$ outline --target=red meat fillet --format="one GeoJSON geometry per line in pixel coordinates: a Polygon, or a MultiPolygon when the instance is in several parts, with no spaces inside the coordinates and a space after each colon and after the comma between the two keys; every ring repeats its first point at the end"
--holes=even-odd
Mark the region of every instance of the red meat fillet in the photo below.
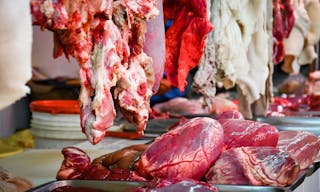
{"type": "Polygon", "coordinates": [[[234,147],[251,146],[269,146],[276,147],[279,136],[278,130],[272,125],[266,123],[262,123],[254,121],[239,119],[221,119],[219,120],[224,130],[224,144],[225,149],[236,148],[234,147]]]}
{"type": "Polygon", "coordinates": [[[182,179],[189,178],[197,180],[202,179],[206,172],[212,164],[219,156],[222,150],[223,142],[223,130],[220,124],[216,120],[205,117],[200,117],[198,118],[194,118],[157,138],[153,143],[149,145],[135,165],[135,170],[141,175],[146,178],[163,178],[168,179],[175,178],[182,179]]]}
{"type": "Polygon", "coordinates": [[[57,179],[75,179],[80,177],[83,173],[89,169],[90,165],[90,158],[85,152],[80,149],[73,147],[70,147],[62,149],[62,154],[64,155],[64,159],[60,168],[57,174],[57,179]]]}
{"type": "Polygon", "coordinates": [[[293,183],[296,179],[300,170],[298,164],[286,153],[274,147],[242,147],[230,149],[223,152],[219,158],[206,174],[206,181],[212,184],[226,184],[249,185],[259,185],[282,186],[287,186],[293,183]]]}
{"type": "Polygon", "coordinates": [[[279,138],[278,142],[277,147],[281,150],[288,152],[293,159],[300,165],[300,169],[304,169],[307,168],[313,163],[317,156],[319,152],[320,148],[320,142],[319,138],[315,135],[311,133],[304,131],[299,131],[289,130],[287,131],[280,131],[279,134],[279,138]]]}

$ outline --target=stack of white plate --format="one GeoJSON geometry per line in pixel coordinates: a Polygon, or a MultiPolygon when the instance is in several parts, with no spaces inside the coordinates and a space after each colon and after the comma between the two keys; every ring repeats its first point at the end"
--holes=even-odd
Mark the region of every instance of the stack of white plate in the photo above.
{"type": "Polygon", "coordinates": [[[36,148],[55,148],[66,147],[64,146],[75,144],[86,139],[85,133],[82,133],[80,125],[80,114],[51,114],[51,113],[32,111],[31,127],[31,131],[35,137],[36,143],[36,148]]]}
{"type": "Polygon", "coordinates": [[[80,122],[80,118],[79,114],[54,114],[39,112],[32,112],[31,128],[35,136],[46,137],[46,138],[77,139],[86,139],[85,135],[81,132],[80,122]]]}

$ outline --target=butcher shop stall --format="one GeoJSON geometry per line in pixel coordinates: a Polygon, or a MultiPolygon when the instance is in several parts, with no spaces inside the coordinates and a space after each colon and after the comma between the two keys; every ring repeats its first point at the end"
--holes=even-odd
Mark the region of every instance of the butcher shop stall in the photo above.
{"type": "Polygon", "coordinates": [[[17,0],[0,2],[0,15],[4,18],[0,24],[0,191],[7,192],[83,192],[87,191],[112,192],[155,192],[172,191],[191,192],[195,191],[214,192],[320,192],[320,63],[319,59],[320,21],[320,0],[173,0],[17,0]]]}

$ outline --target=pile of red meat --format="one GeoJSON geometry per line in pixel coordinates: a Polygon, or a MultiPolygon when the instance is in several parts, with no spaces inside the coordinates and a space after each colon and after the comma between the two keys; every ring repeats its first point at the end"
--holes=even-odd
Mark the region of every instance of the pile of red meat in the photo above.
{"type": "Polygon", "coordinates": [[[274,101],[270,104],[267,115],[270,116],[316,116],[320,115],[316,113],[313,114],[309,113],[303,113],[304,112],[316,111],[320,111],[320,107],[319,98],[318,96],[309,95],[305,94],[303,95],[286,95],[278,96],[274,97],[274,101]]]}
{"type": "Polygon", "coordinates": [[[232,111],[237,111],[239,110],[237,102],[229,99],[218,96],[214,96],[216,97],[210,98],[211,107],[210,108],[206,106],[203,98],[194,99],[190,99],[183,97],[177,97],[165,102],[160,103],[156,104],[152,107],[153,112],[157,113],[160,115],[164,113],[170,115],[181,115],[192,114],[196,115],[197,114],[220,114],[224,112],[234,110],[232,111]]]}
{"type": "Polygon", "coordinates": [[[279,131],[272,125],[243,119],[242,115],[237,112],[225,112],[215,119],[207,117],[199,117],[188,120],[155,139],[153,143],[148,145],[134,145],[100,157],[92,161],[84,151],[72,147],[64,148],[62,152],[65,158],[57,175],[57,179],[92,179],[138,181],[156,181],[158,186],[166,186],[182,182],[190,182],[194,185],[207,183],[212,185],[219,184],[261,185],[278,186],[288,186],[296,180],[300,172],[309,167],[314,161],[320,149],[320,141],[316,135],[302,131],[279,131]],[[159,184],[163,181],[168,184],[159,184]]]}

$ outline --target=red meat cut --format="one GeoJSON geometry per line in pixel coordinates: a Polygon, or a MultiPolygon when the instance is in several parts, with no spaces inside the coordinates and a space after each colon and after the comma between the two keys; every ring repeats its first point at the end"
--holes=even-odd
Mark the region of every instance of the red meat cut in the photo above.
{"type": "Polygon", "coordinates": [[[182,97],[177,97],[168,101],[156,104],[153,106],[153,110],[158,113],[168,113],[172,115],[176,115],[193,114],[205,114],[209,113],[209,109],[204,107],[203,108],[203,104],[200,99],[189,99],[182,97]]]}
{"type": "Polygon", "coordinates": [[[244,119],[244,118],[241,112],[234,110],[227,110],[229,111],[225,111],[215,117],[216,120],[227,119],[244,119]]]}
{"type": "Polygon", "coordinates": [[[218,96],[214,96],[216,97],[210,98],[211,109],[210,107],[210,112],[216,114],[220,114],[226,111],[235,110],[233,111],[238,111],[239,109],[238,105],[234,102],[229,99],[218,96]]]}
{"type": "Polygon", "coordinates": [[[255,147],[242,147],[230,149],[223,152],[219,158],[206,174],[206,181],[212,184],[227,184],[250,185],[259,185],[282,186],[286,186],[292,184],[296,179],[300,170],[298,164],[287,153],[280,150],[275,147],[255,147]]]}
{"type": "Polygon", "coordinates": [[[320,142],[319,138],[315,135],[311,133],[304,131],[299,131],[289,130],[287,131],[280,131],[279,134],[279,138],[278,142],[277,147],[281,150],[288,152],[293,159],[300,165],[300,169],[304,169],[307,168],[313,163],[317,156],[319,152],[320,148],[320,142]]]}
{"type": "Polygon", "coordinates": [[[269,124],[249,120],[237,119],[221,119],[219,120],[224,130],[224,144],[225,149],[228,149],[236,147],[249,146],[271,146],[276,147],[279,135],[277,128],[269,124]]]}
{"type": "Polygon", "coordinates": [[[223,130],[219,122],[213,119],[205,117],[197,117],[199,118],[194,118],[172,130],[155,139],[153,143],[149,145],[135,165],[135,170],[143,176],[147,178],[167,178],[165,179],[176,178],[180,179],[189,178],[197,180],[202,179],[208,169],[221,153],[223,144],[223,130]]]}
{"type": "Polygon", "coordinates": [[[88,155],[82,150],[74,147],[69,147],[62,149],[62,154],[64,155],[64,159],[60,168],[57,174],[57,179],[74,179],[79,178],[82,174],[83,172],[87,171],[90,167],[90,159],[88,155]]]}
{"type": "Polygon", "coordinates": [[[147,23],[159,14],[157,0],[92,0],[82,1],[60,0],[53,1],[49,0],[32,0],[30,4],[33,17],[33,24],[53,31],[54,37],[54,58],[59,57],[64,53],[66,57],[72,56],[77,60],[80,66],[80,78],[81,90],[79,98],[81,109],[81,126],[88,139],[92,144],[96,144],[104,138],[107,129],[113,125],[117,109],[127,120],[136,125],[138,134],[143,134],[149,114],[151,95],[158,89],[160,78],[163,74],[164,56],[156,55],[155,62],[145,53],[144,49],[155,57],[154,43],[160,47],[164,47],[164,30],[156,30],[163,28],[163,23],[160,17],[154,22],[149,23],[149,27],[153,27],[146,39],[151,42],[145,44],[145,37],[148,27],[147,23]],[[156,39],[149,36],[155,31],[162,34],[163,38],[156,39]]]}

